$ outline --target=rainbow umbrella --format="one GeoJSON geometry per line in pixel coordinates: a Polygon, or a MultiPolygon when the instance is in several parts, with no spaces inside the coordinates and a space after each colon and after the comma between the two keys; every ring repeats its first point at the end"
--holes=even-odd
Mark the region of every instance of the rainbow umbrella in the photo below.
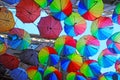
{"type": "Polygon", "coordinates": [[[76,47],[78,51],[82,56],[87,57],[95,55],[98,51],[100,44],[98,40],[94,37],[90,35],[86,35],[82,37],[77,41],[77,43],[76,47]]]}
{"type": "Polygon", "coordinates": [[[113,31],[113,26],[111,18],[107,17],[99,17],[99,18],[92,22],[91,28],[91,32],[93,36],[100,40],[104,40],[111,36],[111,35],[113,31]]]}
{"type": "Polygon", "coordinates": [[[112,18],[113,22],[119,24],[120,26],[120,3],[118,3],[115,8],[113,13],[112,18]]]}
{"type": "Polygon", "coordinates": [[[89,78],[90,76],[90,78],[93,77],[99,76],[101,74],[100,69],[101,71],[101,68],[97,62],[96,60],[86,60],[83,64],[80,69],[80,72],[85,75],[85,76],[89,78]]]}
{"type": "Polygon", "coordinates": [[[102,15],[103,10],[104,6],[102,0],[80,0],[79,4],[78,5],[78,10],[79,14],[83,16],[85,19],[90,20],[94,20],[102,15]]]}
{"type": "Polygon", "coordinates": [[[42,79],[47,80],[62,80],[62,76],[61,72],[59,72],[56,68],[51,66],[52,67],[47,67],[47,68],[44,73],[43,77],[45,77],[42,79]]]}
{"type": "Polygon", "coordinates": [[[45,65],[56,65],[59,61],[59,56],[57,54],[56,50],[54,48],[47,46],[45,47],[43,47],[38,54],[38,57],[40,64],[45,65]]]}
{"type": "Polygon", "coordinates": [[[107,41],[107,47],[111,52],[120,54],[120,32],[117,32],[113,34],[107,41]]]}
{"type": "Polygon", "coordinates": [[[20,2],[20,0],[1,0],[11,5],[16,4],[20,2]]]}
{"type": "Polygon", "coordinates": [[[115,63],[117,59],[117,55],[111,52],[107,49],[104,49],[100,54],[98,57],[98,62],[100,66],[106,68],[111,66],[115,63]]]}
{"type": "Polygon", "coordinates": [[[64,29],[67,35],[75,37],[73,36],[76,36],[82,34],[86,29],[86,23],[84,19],[77,13],[76,12],[72,12],[70,16],[65,19],[64,24],[65,24],[64,29]]]}
{"type": "Polygon", "coordinates": [[[119,57],[115,63],[115,68],[118,73],[120,73],[120,59],[119,57]]]}
{"type": "Polygon", "coordinates": [[[66,56],[67,55],[73,54],[76,50],[76,42],[72,37],[63,35],[64,36],[60,36],[60,37],[56,39],[54,46],[56,50],[58,53],[58,55],[66,56]]]}
{"type": "Polygon", "coordinates": [[[72,2],[71,4],[70,0],[53,0],[53,1],[50,5],[50,10],[52,14],[55,18],[59,20],[63,20],[72,13],[72,2]]]}

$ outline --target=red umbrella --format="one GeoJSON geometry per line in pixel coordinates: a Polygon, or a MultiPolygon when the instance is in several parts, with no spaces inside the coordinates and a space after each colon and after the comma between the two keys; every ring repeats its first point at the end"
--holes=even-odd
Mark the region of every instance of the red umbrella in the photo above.
{"type": "Polygon", "coordinates": [[[53,39],[57,38],[62,30],[62,27],[60,21],[59,21],[55,19],[51,16],[46,16],[48,17],[42,17],[38,24],[38,27],[41,37],[49,39],[53,39]]]}
{"type": "Polygon", "coordinates": [[[27,23],[31,23],[35,21],[40,15],[40,7],[33,1],[35,0],[28,0],[30,1],[26,0],[22,0],[17,4],[16,9],[16,15],[22,22],[27,23]]]}

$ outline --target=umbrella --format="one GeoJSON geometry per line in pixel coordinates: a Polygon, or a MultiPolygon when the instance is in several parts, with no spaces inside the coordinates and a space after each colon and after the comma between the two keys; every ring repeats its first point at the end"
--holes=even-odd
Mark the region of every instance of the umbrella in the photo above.
{"type": "Polygon", "coordinates": [[[87,80],[84,76],[84,75],[79,72],[71,72],[67,74],[66,80],[87,80]]]}
{"type": "Polygon", "coordinates": [[[100,75],[101,74],[100,70],[101,72],[101,67],[99,65],[96,60],[86,60],[83,64],[80,69],[80,72],[85,75],[85,76],[89,78],[90,76],[90,78],[95,77],[100,75]]]}
{"type": "Polygon", "coordinates": [[[59,56],[57,54],[56,50],[54,48],[47,46],[45,47],[43,47],[38,54],[38,57],[40,64],[45,65],[56,65],[59,61],[59,56]]]}
{"type": "Polygon", "coordinates": [[[45,71],[43,77],[45,78],[42,80],[62,80],[62,76],[61,72],[59,72],[56,68],[51,66],[52,67],[47,67],[47,69],[45,71]]]}
{"type": "Polygon", "coordinates": [[[27,50],[23,50],[19,57],[21,61],[27,64],[34,65],[36,66],[39,65],[38,59],[38,55],[37,51],[36,51],[32,49],[25,49],[27,50]]]}
{"type": "Polygon", "coordinates": [[[103,10],[104,6],[102,0],[80,0],[79,4],[78,5],[78,11],[82,17],[83,16],[85,19],[90,20],[94,20],[102,15],[103,10]]]}
{"type": "Polygon", "coordinates": [[[55,19],[51,16],[45,16],[47,17],[42,17],[39,22],[38,24],[38,28],[40,33],[40,36],[47,39],[56,39],[58,37],[62,30],[62,26],[60,22],[61,21],[59,21],[55,19]]]}
{"type": "Polygon", "coordinates": [[[120,58],[118,58],[115,63],[115,68],[118,73],[120,73],[120,58]]]}
{"type": "Polygon", "coordinates": [[[115,33],[109,38],[108,39],[106,43],[107,43],[107,47],[110,51],[114,53],[118,53],[119,55],[120,51],[120,32],[117,32],[115,33]]]}
{"type": "Polygon", "coordinates": [[[63,70],[67,72],[77,72],[80,68],[82,64],[83,63],[82,58],[80,55],[75,53],[76,54],[72,54],[70,55],[66,57],[68,58],[62,59],[61,64],[62,71],[63,70]]]}
{"type": "Polygon", "coordinates": [[[0,15],[3,15],[1,16],[0,17],[0,32],[6,32],[10,30],[14,27],[15,23],[12,12],[10,11],[5,7],[0,7],[0,15]]]}
{"type": "Polygon", "coordinates": [[[12,55],[5,53],[7,54],[4,54],[0,55],[0,63],[6,67],[7,68],[12,70],[13,69],[17,68],[19,65],[19,59],[16,57],[12,55]]]}
{"type": "Polygon", "coordinates": [[[67,35],[75,37],[73,36],[76,36],[82,34],[86,29],[86,23],[84,19],[77,13],[76,12],[72,12],[70,16],[65,19],[64,24],[65,24],[64,29],[67,35]]]}
{"type": "Polygon", "coordinates": [[[50,10],[52,14],[55,18],[59,20],[63,20],[72,13],[72,2],[71,4],[70,0],[53,0],[53,1],[50,5],[50,10]]]}
{"type": "Polygon", "coordinates": [[[0,75],[4,75],[7,70],[1,63],[0,66],[0,75]]]}
{"type": "Polygon", "coordinates": [[[29,0],[29,3],[28,0],[21,0],[16,6],[16,16],[24,23],[33,23],[40,15],[40,7],[33,1],[35,0],[29,0]]]}
{"type": "Polygon", "coordinates": [[[11,5],[16,4],[20,2],[20,0],[1,0],[11,5]]]}
{"type": "Polygon", "coordinates": [[[114,23],[116,23],[120,25],[120,4],[119,2],[116,6],[112,15],[112,19],[114,23]]]}
{"type": "Polygon", "coordinates": [[[91,32],[93,36],[100,40],[104,40],[108,38],[112,35],[113,30],[113,26],[111,18],[107,17],[99,17],[99,18],[92,22],[91,28],[91,32]]]}
{"type": "Polygon", "coordinates": [[[12,78],[14,79],[12,80],[27,80],[28,77],[26,71],[22,68],[18,68],[11,70],[9,73],[12,78]]]}
{"type": "Polygon", "coordinates": [[[98,57],[98,62],[100,66],[106,68],[111,66],[115,63],[117,59],[117,55],[111,52],[107,49],[104,49],[100,54],[98,57]]]}
{"type": "Polygon", "coordinates": [[[29,34],[27,34],[29,33],[24,30],[19,28],[15,28],[11,30],[8,34],[8,44],[11,48],[19,50],[27,49],[31,43],[31,38],[29,34]]]}
{"type": "Polygon", "coordinates": [[[90,35],[86,35],[82,37],[77,41],[77,43],[76,47],[78,51],[81,55],[85,57],[89,57],[95,55],[98,51],[100,44],[98,40],[94,37],[90,35]]]}
{"type": "Polygon", "coordinates": [[[67,55],[74,54],[72,53],[76,52],[76,42],[73,38],[69,36],[63,35],[64,36],[60,36],[60,37],[56,39],[54,46],[56,50],[58,53],[58,55],[66,56],[67,55]]]}

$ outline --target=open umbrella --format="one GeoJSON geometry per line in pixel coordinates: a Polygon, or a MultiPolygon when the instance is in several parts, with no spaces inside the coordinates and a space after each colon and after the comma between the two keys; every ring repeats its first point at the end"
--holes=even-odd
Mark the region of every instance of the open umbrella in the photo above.
{"type": "Polygon", "coordinates": [[[12,12],[10,11],[5,7],[0,7],[0,15],[3,15],[1,16],[0,17],[0,32],[6,32],[10,30],[14,27],[15,23],[12,12]]]}
{"type": "Polygon", "coordinates": [[[76,36],[82,34],[86,29],[86,23],[84,19],[84,18],[81,17],[80,14],[76,13],[77,12],[72,12],[70,16],[66,18],[64,22],[65,24],[64,29],[67,35],[75,37],[73,36],[76,36]]]}
{"type": "Polygon", "coordinates": [[[50,5],[50,10],[52,14],[55,18],[59,20],[63,20],[72,13],[72,2],[71,4],[70,0],[53,0],[53,1],[50,5]]]}
{"type": "Polygon", "coordinates": [[[115,66],[116,72],[120,73],[120,58],[118,58],[115,63],[115,66]]]}
{"type": "Polygon", "coordinates": [[[20,0],[1,0],[11,5],[16,4],[20,2],[20,0]]]}
{"type": "Polygon", "coordinates": [[[11,30],[8,34],[8,44],[11,48],[19,50],[23,50],[28,48],[31,43],[31,38],[29,34],[27,34],[29,33],[24,30],[19,28],[15,28],[11,30]]]}
{"type": "Polygon", "coordinates": [[[1,63],[0,66],[0,75],[4,75],[7,70],[1,63]]]}
{"type": "Polygon", "coordinates": [[[108,38],[112,35],[113,30],[113,26],[111,18],[107,17],[99,17],[99,18],[92,22],[91,28],[91,32],[93,36],[100,40],[104,40],[108,38]]]}
{"type": "Polygon", "coordinates": [[[103,10],[104,6],[102,0],[80,0],[79,4],[78,5],[78,11],[82,17],[83,16],[85,19],[90,20],[94,20],[102,15],[103,10]]]}
{"type": "Polygon", "coordinates": [[[47,39],[56,39],[58,37],[62,30],[62,26],[60,22],[61,21],[59,21],[55,19],[51,16],[45,16],[47,17],[42,17],[39,22],[38,24],[38,28],[40,33],[40,36],[47,39]]]}
{"type": "Polygon", "coordinates": [[[33,23],[40,15],[40,7],[33,1],[35,0],[29,0],[29,3],[28,0],[20,0],[20,1],[16,6],[16,16],[24,23],[33,23]]]}

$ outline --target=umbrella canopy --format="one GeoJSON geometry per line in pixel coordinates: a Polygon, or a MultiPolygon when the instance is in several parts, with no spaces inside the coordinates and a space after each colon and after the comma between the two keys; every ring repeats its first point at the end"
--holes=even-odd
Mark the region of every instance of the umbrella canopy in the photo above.
{"type": "Polygon", "coordinates": [[[0,32],[6,32],[12,29],[13,28],[14,28],[15,23],[13,15],[11,11],[10,11],[5,7],[0,7],[0,15],[3,15],[1,16],[0,17],[0,32]]]}
{"type": "Polygon", "coordinates": [[[55,19],[51,16],[45,16],[47,17],[42,17],[39,22],[38,24],[38,28],[40,33],[40,36],[47,39],[56,39],[58,37],[62,30],[62,26],[60,22],[61,21],[59,21],[55,19]]]}
{"type": "Polygon", "coordinates": [[[63,20],[72,13],[72,4],[70,0],[53,0],[53,1],[50,5],[50,10],[52,14],[55,18],[59,20],[63,20]]]}
{"type": "Polygon", "coordinates": [[[7,68],[12,70],[13,69],[17,68],[19,65],[19,59],[16,57],[12,55],[5,53],[7,54],[0,55],[0,63],[6,67],[7,68]]]}
{"type": "Polygon", "coordinates": [[[25,49],[27,50],[23,50],[19,57],[21,61],[27,64],[34,65],[36,66],[39,65],[38,59],[38,55],[37,51],[36,51],[32,49],[25,49]]]}
{"type": "Polygon", "coordinates": [[[104,7],[102,0],[80,0],[79,4],[78,5],[78,11],[80,14],[81,15],[86,19],[89,20],[94,20],[102,15],[102,14],[104,7]]]}
{"type": "Polygon", "coordinates": [[[119,57],[115,63],[115,68],[118,73],[120,73],[120,59],[119,57]]]}
{"type": "Polygon", "coordinates": [[[112,15],[112,19],[114,23],[116,23],[120,25],[120,4],[119,2],[116,6],[112,15]]]}
{"type": "Polygon", "coordinates": [[[28,77],[26,71],[22,68],[18,68],[11,70],[9,73],[12,78],[14,79],[12,80],[27,80],[28,77]]]}
{"type": "Polygon", "coordinates": [[[20,2],[20,0],[1,0],[11,5],[16,4],[20,2]]]}
{"type": "Polygon", "coordinates": [[[78,14],[80,13],[72,12],[70,16],[65,19],[64,24],[65,24],[64,29],[67,35],[75,37],[73,36],[76,36],[82,34],[86,29],[86,23],[84,19],[78,14]]]}
{"type": "Polygon", "coordinates": [[[56,39],[54,46],[56,50],[58,53],[58,55],[60,55],[64,56],[72,54],[76,52],[76,42],[73,38],[73,37],[68,36],[64,35],[62,36],[60,36],[60,37],[56,39]]]}
{"type": "Polygon", "coordinates": [[[92,22],[91,28],[91,32],[93,36],[100,40],[104,40],[108,38],[112,35],[113,30],[113,26],[112,21],[110,17],[99,17],[99,18],[92,22]]]}
{"type": "Polygon", "coordinates": [[[48,67],[45,71],[43,76],[44,78],[44,80],[62,80],[62,75],[60,71],[59,73],[59,69],[58,71],[55,67],[50,66],[52,67],[48,67]]]}
{"type": "Polygon", "coordinates": [[[98,76],[97,77],[101,74],[100,70],[101,72],[101,67],[99,65],[96,60],[86,60],[83,64],[80,69],[80,72],[85,75],[85,76],[89,78],[90,76],[90,78],[94,77],[98,76]]]}
{"type": "Polygon", "coordinates": [[[31,43],[31,38],[29,34],[29,33],[22,29],[18,28],[15,28],[11,30],[8,34],[8,44],[11,48],[19,50],[23,50],[28,48],[31,43]]]}
{"type": "Polygon", "coordinates": [[[82,58],[80,55],[75,53],[76,54],[72,54],[70,55],[66,57],[68,58],[62,59],[61,64],[62,71],[63,70],[67,72],[77,72],[80,68],[82,64],[83,63],[82,58]]]}
{"type": "Polygon", "coordinates": [[[24,23],[33,23],[40,15],[40,7],[33,1],[35,0],[29,0],[29,3],[28,0],[19,0],[21,1],[17,4],[16,9],[16,16],[24,23]]]}
{"type": "Polygon", "coordinates": [[[7,70],[1,63],[0,66],[0,75],[4,75],[7,70]]]}
{"type": "Polygon", "coordinates": [[[115,63],[117,59],[117,55],[111,52],[107,49],[104,49],[100,54],[98,57],[98,62],[100,66],[106,68],[111,66],[115,63]]]}
{"type": "Polygon", "coordinates": [[[54,48],[47,46],[45,47],[43,47],[38,54],[38,57],[40,64],[47,66],[45,65],[56,65],[59,61],[59,56],[57,54],[56,50],[54,48]]]}
{"type": "Polygon", "coordinates": [[[90,35],[86,35],[82,37],[77,41],[77,43],[76,47],[78,51],[81,55],[85,57],[89,57],[95,55],[98,51],[100,44],[98,40],[94,37],[90,35]]]}

